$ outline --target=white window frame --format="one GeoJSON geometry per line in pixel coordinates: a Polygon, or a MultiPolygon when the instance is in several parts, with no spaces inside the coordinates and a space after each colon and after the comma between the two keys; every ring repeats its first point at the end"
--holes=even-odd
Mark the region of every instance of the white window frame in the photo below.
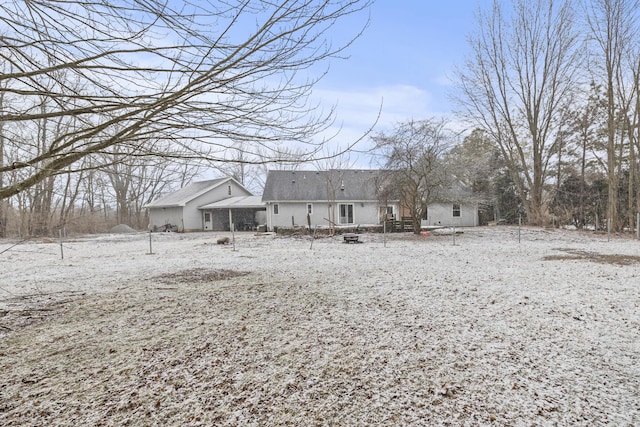
{"type": "Polygon", "coordinates": [[[307,203],[306,208],[307,214],[309,215],[313,215],[313,204],[311,203],[307,203]]]}
{"type": "Polygon", "coordinates": [[[274,203],[273,206],[273,215],[279,215],[279,205],[278,203],[274,203]]]}
{"type": "Polygon", "coordinates": [[[382,206],[381,207],[380,214],[381,220],[388,220],[396,217],[394,212],[395,210],[393,205],[384,205],[382,206]]]}
{"type": "Polygon", "coordinates": [[[339,224],[344,225],[355,224],[354,205],[353,203],[341,203],[339,204],[338,205],[338,212],[339,224]],[[345,211],[346,215],[342,217],[342,207],[345,206],[345,211]],[[349,208],[350,206],[351,216],[351,222],[349,222],[349,208]]]}
{"type": "Polygon", "coordinates": [[[455,217],[461,217],[461,205],[459,204],[453,204],[452,209],[452,216],[455,217]]]}

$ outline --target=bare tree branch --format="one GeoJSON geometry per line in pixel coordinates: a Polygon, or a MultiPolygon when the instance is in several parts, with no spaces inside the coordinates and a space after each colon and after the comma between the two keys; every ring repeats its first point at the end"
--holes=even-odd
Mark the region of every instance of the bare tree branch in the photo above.
{"type": "Polygon", "coordinates": [[[293,144],[302,149],[305,158],[314,158],[323,145],[314,141],[314,136],[332,124],[333,110],[323,111],[308,101],[312,88],[324,74],[327,61],[340,56],[359,33],[357,29],[352,37],[335,45],[329,41],[330,31],[344,17],[365,11],[370,0],[286,0],[279,2],[241,0],[216,2],[107,0],[102,2],[15,0],[0,4],[0,58],[5,64],[0,79],[0,90],[3,97],[0,123],[27,137],[37,121],[54,118],[67,122],[69,128],[47,142],[47,149],[39,151],[19,150],[19,156],[0,164],[0,172],[22,170],[21,179],[0,187],[0,199],[10,197],[52,175],[68,169],[85,157],[122,144],[137,146],[140,153],[233,161],[223,156],[232,143],[243,142],[248,149],[244,161],[254,163],[274,161],[293,144]],[[170,141],[171,151],[158,154],[147,141],[170,141]]]}

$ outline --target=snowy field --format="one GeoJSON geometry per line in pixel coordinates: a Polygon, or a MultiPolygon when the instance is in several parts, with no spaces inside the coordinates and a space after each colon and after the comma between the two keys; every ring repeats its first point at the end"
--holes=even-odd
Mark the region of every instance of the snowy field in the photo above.
{"type": "Polygon", "coordinates": [[[431,426],[640,426],[640,241],[586,233],[525,228],[519,236],[515,227],[468,228],[454,238],[449,229],[424,237],[407,234],[390,235],[385,243],[381,234],[362,234],[362,244],[344,244],[339,238],[279,237],[272,235],[236,234],[236,245],[216,245],[216,239],[230,233],[153,233],[150,255],[149,234],[113,234],[67,239],[61,247],[58,240],[21,242],[0,239],[0,426],[431,426]]]}

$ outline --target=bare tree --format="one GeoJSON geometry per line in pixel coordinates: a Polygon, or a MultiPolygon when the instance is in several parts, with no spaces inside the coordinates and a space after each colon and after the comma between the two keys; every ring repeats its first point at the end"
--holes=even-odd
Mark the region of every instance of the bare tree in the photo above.
{"type": "Polygon", "coordinates": [[[464,203],[473,203],[478,204],[481,224],[494,219],[496,215],[498,205],[496,191],[496,184],[500,173],[504,168],[504,162],[500,152],[493,141],[489,138],[483,130],[475,129],[469,134],[465,136],[461,144],[455,146],[446,154],[445,158],[449,172],[466,192],[461,193],[455,202],[464,203]]]}
{"type": "MultiPolygon", "coordinates": [[[[595,215],[596,206],[591,206],[592,201],[589,195],[589,188],[588,176],[606,170],[606,147],[602,144],[601,137],[603,130],[603,123],[606,123],[606,103],[601,96],[602,92],[601,87],[592,83],[588,91],[584,91],[579,100],[569,107],[566,124],[568,128],[568,156],[569,174],[566,178],[574,180],[578,178],[578,186],[573,190],[577,192],[575,225],[580,228],[584,227],[589,213],[595,215]]],[[[560,199],[567,196],[556,192],[555,199],[560,199]]],[[[558,191],[565,191],[558,187],[558,191]]]]}
{"type": "MultiPolygon", "coordinates": [[[[9,206],[7,201],[0,199],[0,237],[6,237],[7,227],[7,219],[8,213],[7,213],[9,206]]],[[[4,122],[3,120],[0,120],[0,166],[4,164],[5,143],[4,122]]],[[[5,96],[4,91],[0,91],[0,111],[4,110],[4,100],[5,96]]],[[[5,177],[5,173],[0,168],[0,189],[4,186],[5,177]]]]}
{"type": "Polygon", "coordinates": [[[343,153],[339,147],[332,150],[328,148],[324,149],[320,159],[314,161],[316,169],[326,171],[325,176],[325,188],[327,199],[327,220],[329,227],[329,235],[333,236],[340,218],[336,218],[336,213],[340,214],[338,211],[337,195],[340,188],[344,188],[344,171],[353,167],[354,163],[350,157],[350,153],[343,153]]]}
{"type": "Polygon", "coordinates": [[[494,1],[492,9],[487,13],[478,12],[478,34],[470,38],[473,55],[458,73],[459,89],[457,100],[462,109],[461,113],[489,135],[499,147],[518,190],[529,220],[536,225],[545,222],[543,190],[549,167],[557,151],[554,145],[563,104],[571,99],[579,69],[577,39],[574,24],[573,5],[571,1],[545,2],[530,0],[515,0],[512,14],[507,15],[499,1],[494,1]]]}
{"type": "Polygon", "coordinates": [[[625,96],[624,85],[625,74],[623,61],[625,53],[632,45],[634,34],[637,30],[637,11],[640,6],[639,0],[594,0],[587,5],[587,18],[590,29],[590,33],[596,49],[595,61],[596,69],[601,70],[605,83],[607,110],[606,126],[607,144],[606,148],[607,158],[608,204],[608,218],[613,229],[619,229],[621,225],[618,220],[619,213],[618,200],[618,188],[620,176],[623,138],[619,131],[619,116],[621,108],[625,114],[628,107],[629,97],[625,96]]]}
{"type": "Polygon", "coordinates": [[[12,99],[5,98],[0,120],[6,126],[29,128],[34,122],[48,118],[73,118],[75,127],[51,138],[46,151],[38,153],[23,152],[19,157],[0,165],[0,173],[20,169],[20,178],[0,187],[0,200],[8,198],[76,164],[81,158],[97,153],[108,152],[115,146],[125,143],[149,154],[148,140],[164,139],[172,142],[174,156],[223,162],[226,148],[233,142],[247,142],[247,163],[278,160],[287,143],[293,141],[305,147],[305,155],[310,158],[323,146],[313,142],[313,136],[331,124],[333,111],[320,111],[308,101],[311,90],[326,70],[321,68],[326,61],[340,56],[353,39],[339,40],[334,45],[327,39],[331,30],[342,18],[365,10],[370,0],[285,0],[278,2],[243,0],[218,2],[106,0],[102,2],[14,0],[0,3],[0,26],[6,33],[0,36],[0,55],[8,71],[0,76],[0,92],[12,95],[12,99]],[[48,100],[46,111],[41,110],[42,96],[48,100]],[[252,157],[259,154],[269,159],[252,157]]]}
{"type": "Polygon", "coordinates": [[[63,189],[60,198],[60,205],[58,211],[59,216],[58,221],[58,226],[65,226],[72,216],[76,206],[76,202],[80,195],[81,182],[83,181],[86,171],[82,171],[76,174],[72,172],[62,176],[64,180],[63,189]]]}
{"type": "Polygon", "coordinates": [[[467,188],[471,189],[473,193],[470,201],[481,203],[492,203],[494,198],[493,189],[493,182],[503,162],[500,152],[491,139],[487,137],[484,131],[477,129],[464,137],[463,143],[454,147],[446,154],[447,165],[452,174],[467,188]]]}
{"type": "Polygon", "coordinates": [[[246,143],[241,142],[236,144],[232,144],[229,148],[230,153],[228,157],[233,162],[226,162],[218,164],[216,168],[223,174],[234,178],[235,179],[248,189],[255,188],[256,181],[258,181],[259,165],[255,165],[248,161],[246,153],[247,150],[246,143]]]}
{"type": "MultiPolygon", "coordinates": [[[[135,156],[135,149],[120,145],[120,152],[111,154],[107,157],[103,156],[101,169],[110,185],[109,189],[116,208],[116,221],[138,229],[146,228],[145,211],[143,207],[159,196],[161,192],[174,191],[183,187],[194,179],[201,173],[202,169],[196,164],[173,158],[155,157],[151,158],[135,156]]],[[[163,146],[162,142],[158,141],[156,146],[163,146]]]]}
{"type": "Polygon", "coordinates": [[[125,152],[123,148],[119,146],[112,148],[114,152],[109,155],[109,159],[104,161],[105,165],[104,170],[111,185],[111,189],[115,197],[116,217],[117,223],[124,224],[130,224],[130,202],[128,198],[134,174],[134,170],[137,166],[134,158],[129,157],[129,153],[125,152]]]}
{"type": "Polygon", "coordinates": [[[450,189],[452,182],[452,176],[446,170],[444,156],[451,146],[453,136],[446,130],[446,121],[430,119],[429,120],[411,121],[398,124],[391,133],[380,132],[372,137],[375,144],[375,148],[384,162],[384,168],[387,177],[384,181],[390,186],[393,193],[397,192],[401,206],[410,214],[414,233],[420,233],[421,221],[427,211],[428,205],[444,197],[444,191],[450,189]]]}
{"type": "MultiPolygon", "coordinates": [[[[640,213],[640,53],[637,53],[635,57],[635,66],[632,74],[635,99],[635,103],[630,119],[629,129],[631,153],[630,154],[630,186],[635,185],[635,206],[632,204],[634,188],[629,189],[630,207],[629,205],[630,214],[632,214],[635,208],[635,213],[640,213]]],[[[638,40],[639,49],[635,52],[640,52],[640,40],[638,40]]],[[[635,224],[636,228],[640,228],[640,224],[635,224]]]]}

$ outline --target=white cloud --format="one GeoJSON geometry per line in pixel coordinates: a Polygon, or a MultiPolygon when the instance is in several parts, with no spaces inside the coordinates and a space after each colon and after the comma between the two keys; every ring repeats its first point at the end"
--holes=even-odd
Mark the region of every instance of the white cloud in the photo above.
{"type": "MultiPolygon", "coordinates": [[[[390,129],[398,123],[413,119],[419,120],[427,118],[447,116],[445,105],[435,105],[434,96],[429,92],[416,86],[397,84],[399,85],[381,86],[350,91],[344,91],[321,89],[314,90],[313,99],[327,110],[335,105],[336,122],[330,129],[318,136],[318,140],[338,134],[332,143],[333,147],[344,147],[359,139],[374,125],[374,132],[390,129]]],[[[356,148],[365,151],[371,146],[370,137],[366,137],[356,148]]],[[[363,167],[362,160],[358,159],[358,163],[363,167]]]]}
{"type": "Polygon", "coordinates": [[[385,128],[398,122],[410,119],[420,119],[436,115],[442,115],[431,105],[433,98],[429,92],[414,86],[406,85],[395,85],[376,87],[354,91],[314,90],[314,98],[324,105],[335,105],[337,122],[349,127],[356,127],[365,130],[374,124],[379,112],[380,117],[376,128],[385,128]]]}

